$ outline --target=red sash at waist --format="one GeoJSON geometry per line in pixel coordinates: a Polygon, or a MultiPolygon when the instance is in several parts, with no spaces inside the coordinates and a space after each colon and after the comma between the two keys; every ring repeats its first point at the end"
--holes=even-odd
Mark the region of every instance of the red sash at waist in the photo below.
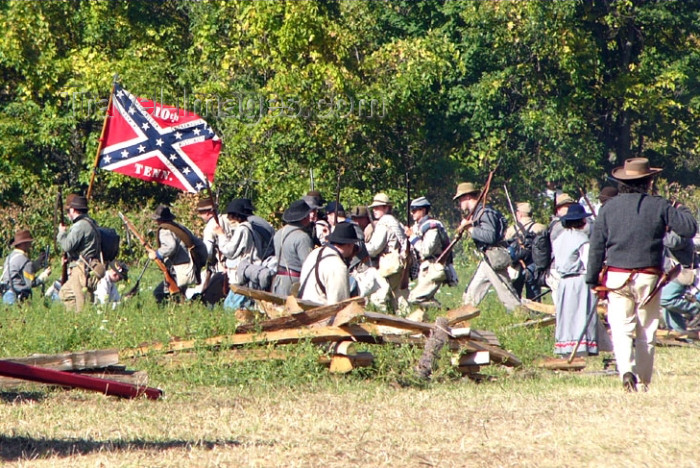
{"type": "Polygon", "coordinates": [[[657,267],[648,267],[629,269],[610,266],[608,268],[608,272],[633,273],[637,273],[661,276],[663,273],[661,269],[657,267]]]}

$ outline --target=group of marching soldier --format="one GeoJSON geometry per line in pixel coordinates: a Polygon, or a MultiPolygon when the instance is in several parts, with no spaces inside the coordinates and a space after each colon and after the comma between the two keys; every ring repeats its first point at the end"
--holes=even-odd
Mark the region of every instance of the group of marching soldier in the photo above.
{"type": "MultiPolygon", "coordinates": [[[[649,388],[654,357],[654,336],[660,320],[660,304],[664,303],[665,321],[671,326],[685,326],[699,312],[696,302],[688,299],[688,277],[696,266],[692,241],[698,224],[687,208],[652,194],[655,177],[660,171],[643,158],[633,158],[611,172],[619,188],[605,187],[600,194],[597,214],[593,205],[584,206],[565,193],[554,194],[555,215],[547,227],[532,220],[531,203],[521,202],[513,209],[514,225],[508,228],[504,215],[485,201],[491,177],[482,188],[471,182],[459,183],[453,198],[463,215],[455,239],[467,233],[482,257],[463,295],[463,304],[478,305],[491,286],[508,311],[523,310],[522,290],[527,299],[537,300],[545,283],[551,289],[556,309],[555,354],[598,354],[598,297],[607,297],[611,335],[620,376],[626,391],[649,388]],[[679,289],[675,275],[680,271],[685,282],[679,289]],[[658,293],[674,290],[671,298],[658,293]]],[[[211,199],[201,199],[196,210],[205,224],[202,239],[177,221],[169,206],[158,206],[152,218],[158,226],[156,249],[146,245],[149,260],[159,264],[166,279],[153,290],[158,303],[174,296],[200,297],[210,304],[223,299],[225,309],[251,308],[254,302],[233,285],[268,291],[282,297],[290,295],[321,305],[335,303],[353,296],[365,296],[380,309],[403,314],[413,306],[439,306],[434,295],[443,284],[453,286],[459,282],[453,263],[452,243],[443,224],[431,216],[431,202],[422,196],[409,203],[413,225],[404,227],[392,213],[393,201],[384,193],[377,193],[368,205],[345,210],[339,202],[326,203],[316,190],[289,205],[282,215],[284,226],[276,231],[268,222],[254,214],[254,206],[249,199],[234,199],[219,213],[211,199]],[[409,280],[417,281],[409,291],[409,280]]],[[[79,311],[88,303],[120,301],[115,282],[127,278],[128,268],[122,261],[105,261],[95,223],[88,215],[88,199],[76,195],[69,198],[66,208],[72,227],[60,226],[57,239],[70,262],[70,272],[65,282],[50,289],[69,307],[79,311]]],[[[2,281],[6,304],[31,296],[31,288],[48,280],[50,268],[37,275],[37,263],[28,260],[32,239],[29,231],[19,230],[11,244],[14,249],[5,262],[2,281]]]]}

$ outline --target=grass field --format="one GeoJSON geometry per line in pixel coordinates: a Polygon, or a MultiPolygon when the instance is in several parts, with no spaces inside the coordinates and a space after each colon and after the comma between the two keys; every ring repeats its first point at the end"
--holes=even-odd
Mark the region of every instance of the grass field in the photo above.
{"type": "MultiPolygon", "coordinates": [[[[374,366],[343,376],[334,376],[318,363],[319,349],[307,342],[291,347],[292,360],[237,363],[229,361],[225,352],[201,348],[185,356],[155,355],[125,362],[128,367],[148,371],[151,385],[165,389],[166,398],[160,401],[122,400],[93,393],[32,386],[0,393],[0,459],[4,465],[31,466],[591,466],[696,466],[698,457],[693,441],[700,428],[700,420],[693,414],[700,400],[697,390],[700,373],[697,348],[658,348],[654,380],[648,393],[625,394],[617,377],[595,374],[602,369],[602,358],[591,358],[584,373],[556,373],[532,367],[533,359],[551,354],[553,329],[533,330],[506,328],[516,321],[490,295],[482,305],[482,315],[472,326],[496,332],[503,345],[525,361],[525,367],[513,371],[493,366],[487,368],[492,380],[478,384],[457,377],[443,358],[432,382],[421,388],[399,386],[421,353],[409,347],[370,347],[376,358],[374,366]]],[[[133,346],[144,341],[163,341],[175,336],[201,338],[235,331],[233,315],[192,305],[157,308],[146,289],[139,297],[115,310],[87,310],[79,315],[65,312],[59,304],[47,305],[38,299],[30,306],[3,310],[0,331],[1,356],[23,356],[34,352],[51,353],[60,351],[133,346]]],[[[448,307],[459,302],[460,287],[442,291],[440,298],[448,307]]],[[[144,284],[155,284],[157,272],[149,271],[144,284]]]]}

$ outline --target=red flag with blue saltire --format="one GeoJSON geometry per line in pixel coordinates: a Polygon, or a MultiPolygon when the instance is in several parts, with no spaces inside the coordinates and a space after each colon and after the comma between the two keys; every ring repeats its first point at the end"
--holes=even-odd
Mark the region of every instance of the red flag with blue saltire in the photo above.
{"type": "Polygon", "coordinates": [[[100,154],[99,167],[104,170],[117,172],[125,175],[172,186],[182,190],[195,193],[210,185],[213,179],[221,148],[221,141],[210,126],[199,116],[187,110],[136,97],[115,83],[114,92],[107,114],[107,121],[100,154]]]}

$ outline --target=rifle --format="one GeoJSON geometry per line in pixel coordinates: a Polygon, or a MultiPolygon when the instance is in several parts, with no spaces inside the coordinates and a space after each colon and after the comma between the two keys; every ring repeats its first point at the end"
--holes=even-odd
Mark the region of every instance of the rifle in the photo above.
{"type": "MultiPolygon", "coordinates": [[[[402,272],[400,283],[400,289],[406,289],[409,287],[410,277],[410,271],[412,266],[413,260],[411,253],[411,247],[410,240],[406,238],[406,246],[404,254],[404,268],[402,272]]],[[[406,193],[406,226],[410,226],[411,216],[410,205],[411,201],[409,172],[405,171],[406,193]]]]}
{"type": "MultiPolygon", "coordinates": [[[[58,251],[57,246],[58,229],[59,224],[66,225],[64,212],[62,192],[62,188],[59,186],[56,199],[56,203],[54,209],[54,219],[57,219],[56,226],[55,246],[53,250],[58,251]]],[[[64,252],[61,258],[61,276],[59,281],[63,286],[68,278],[68,266],[69,262],[68,253],[64,252]]]]}
{"type": "MultiPolygon", "coordinates": [[[[154,261],[161,270],[163,272],[165,280],[168,286],[168,290],[170,294],[176,294],[180,293],[180,289],[175,281],[172,277],[167,266],[166,266],[162,260],[156,258],[154,261]]],[[[135,227],[123,213],[119,212],[118,215],[127,227],[146,249],[153,250],[149,245],[145,238],[137,231],[135,227]]]]}
{"type": "Polygon", "coordinates": [[[583,189],[582,187],[578,187],[579,191],[591,212],[594,218],[598,217],[593,206],[583,189]]]}
{"type": "MultiPolygon", "coordinates": [[[[468,221],[472,221],[477,207],[481,204],[485,206],[487,197],[493,177],[498,165],[491,171],[490,171],[486,182],[476,202],[474,210],[469,213],[465,219],[468,221]]],[[[455,237],[452,241],[443,251],[437,259],[436,262],[444,264],[449,253],[461,239],[465,230],[467,230],[468,223],[464,228],[458,228],[455,237]]]]}
{"type": "Polygon", "coordinates": [[[125,298],[135,296],[139,290],[140,282],[147,268],[150,263],[150,258],[148,258],[136,281],[134,285],[124,296],[125,298]]]}

